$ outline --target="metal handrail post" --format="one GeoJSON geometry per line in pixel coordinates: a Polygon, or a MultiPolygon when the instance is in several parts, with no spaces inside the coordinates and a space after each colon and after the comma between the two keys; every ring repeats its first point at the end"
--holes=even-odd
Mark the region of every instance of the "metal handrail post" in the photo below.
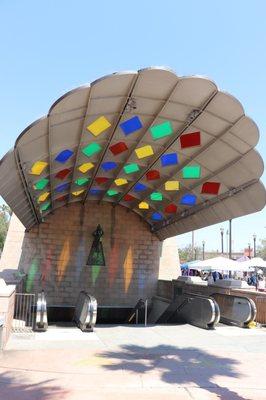
{"type": "Polygon", "coordinates": [[[148,303],[148,299],[146,299],[145,302],[145,322],[144,320],[145,326],[147,326],[147,311],[148,303]]]}

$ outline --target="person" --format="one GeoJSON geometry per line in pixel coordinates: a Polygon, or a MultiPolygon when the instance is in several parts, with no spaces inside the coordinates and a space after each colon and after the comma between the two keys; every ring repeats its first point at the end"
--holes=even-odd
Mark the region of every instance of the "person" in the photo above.
{"type": "Polygon", "coordinates": [[[208,285],[210,285],[214,283],[215,281],[214,282],[213,274],[210,272],[208,276],[207,282],[208,280],[208,285]]]}

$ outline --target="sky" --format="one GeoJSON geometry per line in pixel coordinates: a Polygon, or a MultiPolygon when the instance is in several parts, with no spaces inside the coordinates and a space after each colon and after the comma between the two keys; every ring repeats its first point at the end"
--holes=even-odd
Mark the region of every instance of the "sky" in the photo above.
{"type": "MultiPolygon", "coordinates": [[[[179,76],[196,74],[206,76],[214,80],[219,88],[232,94],[240,100],[246,112],[258,125],[261,137],[257,149],[265,160],[266,153],[266,129],[265,106],[266,78],[266,26],[265,22],[266,4],[264,0],[205,1],[151,0],[118,1],[58,0],[35,1],[27,0],[0,0],[0,159],[13,145],[16,138],[28,124],[46,114],[51,104],[60,96],[71,89],[110,73],[125,70],[136,70],[150,66],[170,66],[179,76]]],[[[266,237],[266,208],[261,212],[233,220],[233,250],[240,251],[252,241],[252,235],[256,232],[258,240],[266,237]]],[[[206,243],[206,250],[220,250],[220,227],[228,228],[227,222],[195,231],[195,243],[201,246],[203,239],[206,243]]],[[[178,236],[178,244],[182,247],[191,242],[191,233],[178,236]]],[[[266,173],[261,179],[266,185],[266,173]]]]}

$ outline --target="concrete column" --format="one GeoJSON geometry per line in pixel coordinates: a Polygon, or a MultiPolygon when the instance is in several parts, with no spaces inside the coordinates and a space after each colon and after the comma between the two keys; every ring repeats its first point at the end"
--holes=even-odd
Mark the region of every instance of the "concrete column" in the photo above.
{"type": "Polygon", "coordinates": [[[0,343],[0,350],[2,350],[5,346],[8,340],[10,333],[11,333],[13,317],[14,313],[15,297],[15,286],[13,285],[6,285],[3,279],[0,279],[0,319],[4,321],[4,325],[2,335],[2,339],[0,343]]]}
{"type": "Polygon", "coordinates": [[[177,237],[174,237],[163,240],[162,253],[160,258],[159,275],[158,279],[165,280],[171,280],[176,278],[181,275],[179,258],[177,242],[177,237]]]}
{"type": "Polygon", "coordinates": [[[6,239],[0,261],[0,272],[4,270],[17,270],[19,263],[21,254],[25,228],[18,218],[15,216],[14,212],[11,217],[6,239]]]}

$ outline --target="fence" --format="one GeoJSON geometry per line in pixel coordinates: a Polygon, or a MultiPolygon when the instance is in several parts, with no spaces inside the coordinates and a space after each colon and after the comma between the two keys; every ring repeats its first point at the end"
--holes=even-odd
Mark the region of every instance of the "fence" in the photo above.
{"type": "Polygon", "coordinates": [[[15,296],[14,319],[13,317],[12,330],[14,332],[28,332],[32,331],[34,324],[34,318],[35,312],[34,314],[35,302],[35,294],[21,293],[16,293],[15,296]]]}

